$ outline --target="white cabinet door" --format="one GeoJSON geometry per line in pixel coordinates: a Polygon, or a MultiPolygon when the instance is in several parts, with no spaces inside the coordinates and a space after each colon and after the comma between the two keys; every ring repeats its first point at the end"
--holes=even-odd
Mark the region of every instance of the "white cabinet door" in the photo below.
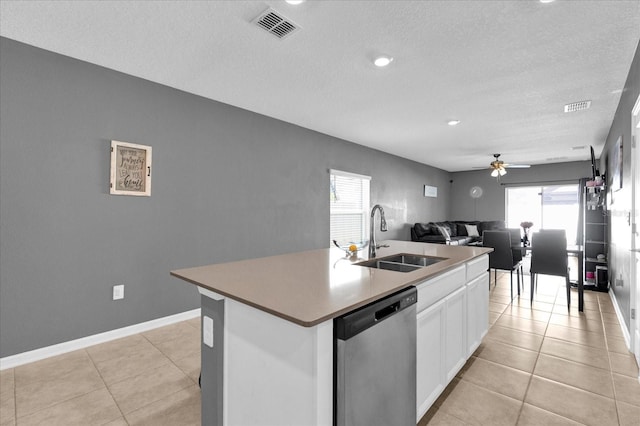
{"type": "Polygon", "coordinates": [[[445,302],[446,306],[445,311],[445,362],[446,382],[449,383],[464,365],[467,358],[467,336],[466,332],[467,326],[467,319],[466,286],[459,289],[445,298],[445,302]]]}
{"type": "Polygon", "coordinates": [[[446,386],[444,350],[446,342],[445,320],[446,304],[444,299],[417,314],[417,363],[416,367],[417,379],[417,387],[416,391],[417,401],[417,418],[420,419],[426,412],[446,386]]]}
{"type": "Polygon", "coordinates": [[[487,333],[489,328],[489,304],[490,296],[489,285],[490,281],[489,272],[487,272],[483,277],[479,277],[478,298],[480,306],[478,321],[480,325],[479,334],[480,332],[480,342],[487,333]]]}
{"type": "Polygon", "coordinates": [[[417,316],[416,375],[417,418],[421,419],[447,385],[444,370],[445,363],[444,356],[445,339],[446,335],[445,326],[445,312],[446,304],[444,299],[421,312],[417,316]]]}
{"type": "Polygon", "coordinates": [[[480,344],[482,339],[488,330],[488,305],[489,301],[488,274],[486,271],[483,275],[476,278],[467,284],[467,295],[466,299],[467,307],[467,358],[470,357],[480,344]]]}

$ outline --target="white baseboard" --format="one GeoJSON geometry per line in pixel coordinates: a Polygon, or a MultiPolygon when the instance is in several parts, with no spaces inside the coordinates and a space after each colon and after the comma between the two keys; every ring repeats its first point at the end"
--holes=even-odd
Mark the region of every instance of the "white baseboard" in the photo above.
{"type": "Polygon", "coordinates": [[[201,313],[201,308],[145,322],[78,339],[22,353],[0,358],[0,370],[8,369],[36,361],[81,349],[98,344],[125,337],[193,318],[199,317],[201,313]]]}
{"type": "Polygon", "coordinates": [[[629,328],[625,321],[623,317],[616,299],[615,294],[612,290],[609,290],[609,294],[613,304],[623,335],[627,349],[631,350],[631,341],[630,337],[629,328]]]}

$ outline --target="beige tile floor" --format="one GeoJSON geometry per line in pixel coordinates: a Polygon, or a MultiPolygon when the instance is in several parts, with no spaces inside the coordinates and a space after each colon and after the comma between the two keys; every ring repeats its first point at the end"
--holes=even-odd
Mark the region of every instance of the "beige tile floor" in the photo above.
{"type": "Polygon", "coordinates": [[[111,426],[130,425],[200,425],[200,392],[197,382],[200,369],[200,319],[197,318],[157,329],[0,372],[0,426],[13,425],[107,425],[111,426]]]}
{"type": "MultiPolygon", "coordinates": [[[[573,309],[567,310],[562,280],[542,276],[532,309],[527,292],[510,304],[508,275],[498,275],[498,286],[492,286],[490,312],[491,327],[481,346],[419,424],[424,425],[640,425],[640,387],[635,359],[627,350],[608,294],[585,292],[585,311],[581,315],[577,310],[577,295],[573,294],[573,309]]],[[[197,383],[200,366],[199,319],[194,319],[0,372],[0,425],[200,425],[200,393],[197,383]]]]}
{"type": "MultiPolygon", "coordinates": [[[[577,311],[577,292],[573,289],[571,310],[567,310],[566,293],[562,278],[540,276],[540,282],[531,305],[529,289],[511,303],[508,274],[498,275],[498,285],[491,288],[490,305],[490,329],[482,344],[420,422],[419,426],[462,425],[627,425],[640,426],[640,384],[638,380],[638,368],[632,354],[628,352],[609,294],[585,291],[585,308],[583,314],[577,311]]],[[[529,286],[529,276],[524,281],[529,286]]]]}

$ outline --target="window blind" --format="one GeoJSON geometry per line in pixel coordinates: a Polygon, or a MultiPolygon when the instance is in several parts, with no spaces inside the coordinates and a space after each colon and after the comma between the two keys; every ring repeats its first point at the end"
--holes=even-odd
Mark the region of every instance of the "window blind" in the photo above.
{"type": "Polygon", "coordinates": [[[370,177],[336,170],[330,170],[330,240],[335,240],[342,245],[353,242],[360,242],[367,239],[367,233],[370,181],[370,177]]]}

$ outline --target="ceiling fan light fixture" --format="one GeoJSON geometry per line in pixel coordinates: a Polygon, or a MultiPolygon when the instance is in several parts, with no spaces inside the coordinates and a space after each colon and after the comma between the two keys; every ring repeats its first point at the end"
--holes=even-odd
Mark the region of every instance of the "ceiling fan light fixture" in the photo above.
{"type": "Polygon", "coordinates": [[[498,170],[499,174],[499,176],[503,176],[507,174],[507,171],[503,168],[502,168],[498,170]]]}
{"type": "Polygon", "coordinates": [[[491,177],[497,177],[499,176],[499,172],[498,169],[493,169],[491,173],[491,177]]]}

